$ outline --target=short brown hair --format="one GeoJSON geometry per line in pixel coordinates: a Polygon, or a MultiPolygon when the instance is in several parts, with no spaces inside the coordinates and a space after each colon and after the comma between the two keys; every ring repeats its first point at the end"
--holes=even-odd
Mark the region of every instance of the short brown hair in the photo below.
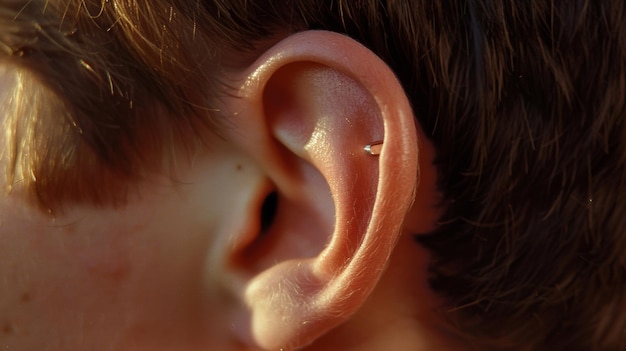
{"type": "Polygon", "coordinates": [[[8,182],[28,191],[39,205],[51,210],[66,202],[86,202],[96,205],[100,204],[123,203],[128,186],[150,171],[164,169],[172,160],[172,149],[190,139],[189,134],[201,134],[215,123],[209,103],[190,93],[204,91],[208,97],[213,88],[211,76],[218,67],[212,57],[193,55],[217,50],[201,49],[212,42],[200,31],[193,37],[193,20],[177,13],[164,3],[135,4],[119,2],[59,0],[51,1],[6,0],[0,7],[0,62],[6,66],[5,78],[14,82],[4,98],[2,123],[10,138],[5,156],[11,159],[8,182]]]}
{"type": "MultiPolygon", "coordinates": [[[[417,238],[434,253],[431,284],[446,300],[445,310],[456,332],[481,349],[609,350],[626,349],[626,143],[624,121],[626,114],[626,6],[620,1],[470,1],[303,1],[197,0],[176,1],[111,0],[91,9],[79,4],[91,2],[55,0],[47,18],[35,7],[44,1],[28,1],[34,12],[15,17],[56,23],[29,35],[42,41],[1,42],[0,47],[9,47],[9,62],[26,67],[55,93],[69,116],[61,133],[71,133],[70,143],[83,144],[112,172],[125,174],[142,160],[133,147],[112,147],[111,140],[131,140],[144,120],[132,109],[165,99],[170,123],[187,125],[197,120],[192,117],[172,119],[173,113],[208,106],[175,87],[195,83],[188,78],[203,58],[194,57],[191,43],[205,45],[219,68],[222,52],[210,50],[210,45],[246,53],[252,59],[264,41],[304,29],[323,29],[344,33],[361,42],[386,61],[400,78],[420,123],[436,147],[443,212],[437,231],[417,238]],[[49,58],[69,60],[78,78],[59,88],[49,81],[67,73],[70,63],[49,64],[49,58]],[[66,50],[64,39],[80,50],[66,50]],[[113,154],[125,155],[120,162],[111,159],[113,154]],[[53,46],[64,50],[46,49],[42,42],[53,46]],[[81,88],[87,96],[71,94],[81,88]],[[105,111],[94,110],[105,103],[105,111]]],[[[11,5],[1,5],[3,27],[25,1],[12,0],[11,5]]],[[[168,135],[157,127],[152,136],[168,135]]],[[[201,76],[208,81],[214,69],[201,76]]],[[[17,34],[29,27],[22,22],[17,34]]]]}

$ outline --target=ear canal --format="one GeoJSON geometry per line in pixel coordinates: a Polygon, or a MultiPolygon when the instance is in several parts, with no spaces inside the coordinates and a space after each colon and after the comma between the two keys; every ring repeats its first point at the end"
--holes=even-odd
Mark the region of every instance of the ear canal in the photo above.
{"type": "Polygon", "coordinates": [[[373,289],[382,272],[399,235],[403,219],[411,204],[417,173],[417,144],[412,113],[400,86],[392,72],[371,52],[348,37],[326,32],[311,31],[292,36],[275,46],[259,60],[246,78],[239,99],[232,101],[238,112],[236,121],[256,138],[240,142],[262,164],[276,189],[276,199],[269,196],[259,211],[269,219],[259,221],[266,234],[265,245],[255,246],[254,252],[242,250],[248,256],[234,261],[243,262],[237,268],[243,275],[240,294],[245,306],[233,324],[239,338],[254,347],[291,350],[308,345],[355,313],[373,289]],[[345,57],[359,57],[358,63],[347,61],[345,57]]]}

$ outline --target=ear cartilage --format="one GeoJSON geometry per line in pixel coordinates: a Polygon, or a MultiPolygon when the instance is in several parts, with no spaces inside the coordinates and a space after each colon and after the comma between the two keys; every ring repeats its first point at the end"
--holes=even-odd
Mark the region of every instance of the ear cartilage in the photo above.
{"type": "Polygon", "coordinates": [[[383,141],[377,141],[367,145],[364,147],[364,151],[370,155],[375,156],[379,155],[381,153],[383,141]]]}

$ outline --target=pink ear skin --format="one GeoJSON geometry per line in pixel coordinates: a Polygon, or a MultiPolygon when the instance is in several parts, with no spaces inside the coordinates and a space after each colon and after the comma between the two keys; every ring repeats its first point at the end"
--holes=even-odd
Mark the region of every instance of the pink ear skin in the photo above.
{"type": "Polygon", "coordinates": [[[224,263],[226,285],[233,296],[240,301],[240,308],[233,311],[233,331],[241,341],[251,347],[270,350],[302,348],[345,321],[362,306],[379,279],[401,234],[403,221],[413,202],[418,180],[418,144],[414,116],[400,84],[384,62],[366,48],[348,37],[329,32],[307,31],[288,37],[271,48],[242,74],[230,77],[239,89],[235,95],[224,100],[224,108],[234,127],[227,137],[261,169],[269,184],[266,195],[276,191],[278,197],[270,227],[260,236],[258,213],[250,213],[245,218],[256,225],[243,226],[250,232],[236,234],[234,241],[240,243],[223,248],[229,252],[224,263]],[[369,155],[363,148],[372,144],[369,155]]]}

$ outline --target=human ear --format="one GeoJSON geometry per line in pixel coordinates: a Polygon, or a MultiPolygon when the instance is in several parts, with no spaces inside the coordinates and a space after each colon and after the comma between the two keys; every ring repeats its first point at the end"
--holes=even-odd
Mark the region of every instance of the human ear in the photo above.
{"type": "Polygon", "coordinates": [[[348,37],[329,32],[307,31],[288,37],[271,48],[241,75],[232,78],[237,89],[233,97],[226,98],[224,110],[234,126],[229,138],[245,153],[268,179],[268,199],[262,207],[272,207],[270,220],[260,221],[257,212],[250,210],[242,220],[253,223],[242,227],[248,230],[222,249],[227,251],[224,264],[231,291],[242,302],[232,323],[233,330],[243,342],[266,349],[292,349],[304,347],[354,314],[365,301],[383,272],[400,233],[403,221],[412,204],[418,179],[418,146],[413,113],[401,86],[391,70],[374,53],[348,37]],[[364,152],[365,146],[377,140],[384,140],[379,156],[364,152]]]}

